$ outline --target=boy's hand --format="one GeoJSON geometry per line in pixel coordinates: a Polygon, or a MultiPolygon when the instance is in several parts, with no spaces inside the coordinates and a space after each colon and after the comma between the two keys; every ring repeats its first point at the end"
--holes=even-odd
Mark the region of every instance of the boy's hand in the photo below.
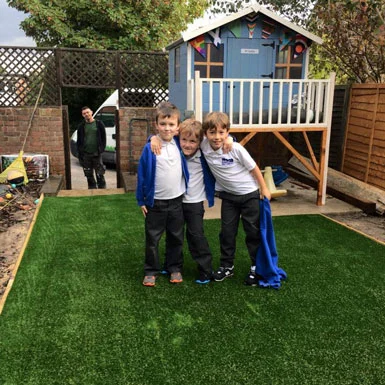
{"type": "Polygon", "coordinates": [[[271,198],[271,194],[268,188],[266,187],[262,188],[261,187],[260,197],[262,200],[265,196],[270,202],[271,198]]]}
{"type": "Polygon", "coordinates": [[[152,136],[150,140],[151,150],[155,155],[160,155],[161,153],[161,141],[159,137],[155,135],[153,136],[152,136]]]}
{"type": "Polygon", "coordinates": [[[233,146],[233,141],[234,143],[233,137],[231,135],[227,135],[229,136],[225,139],[223,146],[223,149],[222,149],[225,154],[231,151],[233,146]]]}
{"type": "Polygon", "coordinates": [[[139,206],[141,207],[141,211],[142,211],[144,217],[146,217],[147,213],[147,209],[145,205],[143,206],[139,206]]]}

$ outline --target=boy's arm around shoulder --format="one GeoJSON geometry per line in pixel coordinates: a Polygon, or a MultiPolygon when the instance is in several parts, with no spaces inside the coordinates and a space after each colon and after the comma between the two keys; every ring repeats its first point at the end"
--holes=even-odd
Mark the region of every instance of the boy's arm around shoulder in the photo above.
{"type": "Polygon", "coordinates": [[[210,207],[214,206],[215,200],[215,178],[212,173],[202,152],[201,157],[201,164],[203,172],[203,176],[205,188],[206,198],[208,202],[208,207],[210,207]]]}

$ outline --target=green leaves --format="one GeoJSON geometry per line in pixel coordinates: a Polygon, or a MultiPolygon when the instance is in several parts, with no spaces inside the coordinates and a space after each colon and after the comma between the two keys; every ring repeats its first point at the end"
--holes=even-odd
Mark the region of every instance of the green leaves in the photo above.
{"type": "Polygon", "coordinates": [[[10,6],[30,14],[21,24],[22,29],[35,40],[38,46],[74,47],[78,48],[113,49],[159,50],[180,37],[180,33],[196,18],[201,16],[208,5],[206,0],[181,1],[153,0],[64,0],[7,0],[10,6]]]}

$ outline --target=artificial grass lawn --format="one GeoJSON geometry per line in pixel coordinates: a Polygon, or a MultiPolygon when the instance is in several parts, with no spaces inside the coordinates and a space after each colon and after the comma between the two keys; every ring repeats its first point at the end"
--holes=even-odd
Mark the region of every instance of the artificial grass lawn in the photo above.
{"type": "MultiPolygon", "coordinates": [[[[76,198],[45,198],[16,279],[0,319],[0,385],[38,384],[45,385],[60,384],[99,385],[200,384],[385,384],[385,279],[385,247],[320,216],[299,216],[275,217],[274,222],[280,266],[289,274],[280,291],[247,287],[241,284],[250,265],[240,229],[234,278],[200,287],[193,282],[196,268],[186,249],[184,283],[176,286],[170,284],[164,276],[158,278],[156,288],[143,287],[144,221],[133,195],[114,195],[76,198]]],[[[207,235],[214,255],[214,267],[218,266],[219,255],[218,242],[219,220],[205,221],[207,235]]]]}

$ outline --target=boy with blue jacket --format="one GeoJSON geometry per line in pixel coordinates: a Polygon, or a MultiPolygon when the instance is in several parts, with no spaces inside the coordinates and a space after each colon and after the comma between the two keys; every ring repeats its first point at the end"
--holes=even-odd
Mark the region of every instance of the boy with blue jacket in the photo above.
{"type": "Polygon", "coordinates": [[[183,280],[181,272],[183,263],[182,251],[183,247],[183,228],[184,224],[182,202],[188,181],[189,175],[185,158],[181,153],[179,143],[172,138],[178,133],[180,118],[180,113],[176,106],[168,102],[163,102],[158,106],[156,116],[156,126],[161,144],[161,151],[159,156],[151,152],[151,143],[146,143],[138,164],[136,197],[145,219],[145,236],[146,240],[144,269],[145,275],[143,282],[143,286],[155,286],[156,277],[160,271],[158,248],[160,239],[163,233],[166,232],[166,254],[171,283],[181,283],[183,280]]]}
{"type": "MultiPolygon", "coordinates": [[[[187,119],[180,124],[179,129],[179,136],[174,137],[175,141],[179,142],[184,156],[186,158],[189,176],[188,188],[184,195],[183,202],[183,212],[186,230],[186,237],[190,253],[198,266],[198,276],[195,282],[199,284],[206,284],[210,282],[212,277],[212,256],[207,239],[204,234],[204,227],[203,223],[204,215],[204,201],[207,200],[209,208],[214,205],[215,185],[215,180],[199,147],[203,138],[202,124],[198,121],[194,119],[187,119]]],[[[154,136],[151,139],[151,147],[154,153],[158,155],[160,148],[160,142],[158,137],[154,136]]],[[[165,271],[169,270],[168,258],[166,253],[165,266],[165,271]]]]}

